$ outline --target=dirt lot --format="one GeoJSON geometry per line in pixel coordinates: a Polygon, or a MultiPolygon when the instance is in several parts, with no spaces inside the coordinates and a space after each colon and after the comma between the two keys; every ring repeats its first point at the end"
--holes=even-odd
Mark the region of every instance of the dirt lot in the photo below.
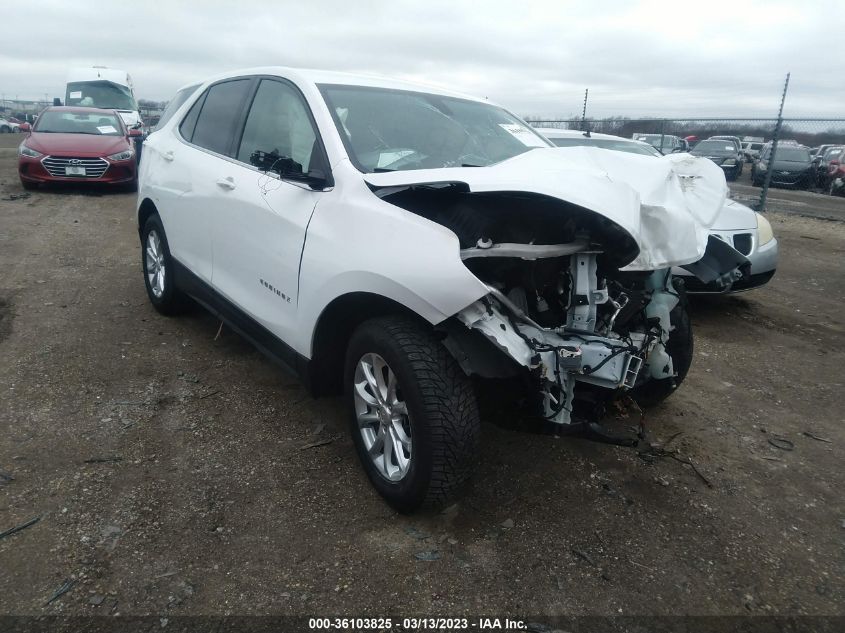
{"type": "MultiPolygon", "coordinates": [[[[338,400],[311,400],[299,385],[240,339],[202,311],[173,320],[158,315],[147,302],[140,271],[140,249],[133,221],[134,195],[41,191],[19,200],[14,149],[0,151],[0,472],[0,532],[40,515],[40,522],[0,540],[0,614],[264,614],[355,615],[554,614],[845,615],[845,429],[842,404],[845,360],[845,224],[774,213],[771,218],[781,245],[781,268],[769,287],[736,297],[694,302],[696,353],[689,379],[667,403],[646,413],[651,435],[696,464],[703,478],[675,459],[644,460],[636,450],[529,433],[507,420],[486,420],[476,478],[464,500],[441,515],[405,517],[393,513],[372,490],[357,462],[338,400]],[[67,580],[71,590],[46,604],[67,580]]],[[[6,136],[0,142],[10,149],[19,139],[6,136]]]]}

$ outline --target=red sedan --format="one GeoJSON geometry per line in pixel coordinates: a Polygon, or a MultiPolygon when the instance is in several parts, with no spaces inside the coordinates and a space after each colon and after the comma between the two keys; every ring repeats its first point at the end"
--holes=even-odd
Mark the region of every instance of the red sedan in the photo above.
{"type": "Polygon", "coordinates": [[[24,189],[31,189],[42,183],[99,183],[135,189],[137,182],[137,164],[134,147],[135,137],[142,135],[140,130],[127,130],[120,116],[115,111],[78,107],[51,107],[43,110],[33,128],[24,124],[21,129],[28,134],[19,147],[19,176],[24,189]]]}

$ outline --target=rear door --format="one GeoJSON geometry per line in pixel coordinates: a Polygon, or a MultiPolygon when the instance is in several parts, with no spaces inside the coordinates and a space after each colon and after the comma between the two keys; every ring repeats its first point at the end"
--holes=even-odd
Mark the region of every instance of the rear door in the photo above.
{"type": "Polygon", "coordinates": [[[305,173],[318,168],[328,174],[328,162],[308,105],[299,90],[291,83],[279,78],[262,77],[258,81],[242,129],[235,144],[234,161],[228,163],[218,176],[231,184],[219,194],[221,203],[213,205],[214,261],[213,283],[215,290],[280,339],[290,342],[297,307],[299,267],[308,223],[318,200],[327,193],[313,190],[303,182],[284,180],[271,166],[284,164],[286,168],[305,173]]]}
{"type": "Polygon", "coordinates": [[[170,210],[163,218],[171,252],[176,259],[204,282],[211,285],[213,261],[212,232],[212,213],[216,205],[225,203],[225,197],[228,190],[227,169],[232,163],[232,149],[241,114],[253,83],[252,78],[237,78],[219,82],[210,86],[186,114],[178,127],[174,129],[173,140],[160,155],[165,175],[162,179],[164,188],[172,200],[168,206],[170,210]]]}

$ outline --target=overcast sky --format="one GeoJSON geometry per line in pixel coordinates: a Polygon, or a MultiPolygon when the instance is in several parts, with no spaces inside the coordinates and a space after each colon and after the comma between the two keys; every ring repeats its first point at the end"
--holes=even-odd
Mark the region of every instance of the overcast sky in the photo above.
{"type": "Polygon", "coordinates": [[[775,116],[785,73],[793,73],[785,112],[787,116],[845,117],[845,4],[841,1],[686,1],[516,2],[444,0],[335,0],[234,2],[198,1],[75,2],[30,0],[7,5],[0,43],[0,91],[8,98],[64,97],[65,73],[70,66],[104,65],[127,70],[133,77],[138,98],[166,100],[182,85],[225,70],[258,65],[281,65],[361,72],[418,80],[489,98],[522,115],[561,116],[580,115],[585,87],[590,89],[588,116],[775,116]]]}

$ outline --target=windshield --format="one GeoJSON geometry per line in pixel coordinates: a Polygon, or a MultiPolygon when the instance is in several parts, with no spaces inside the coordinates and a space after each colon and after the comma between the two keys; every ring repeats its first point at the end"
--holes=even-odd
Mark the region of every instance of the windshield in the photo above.
{"type": "Polygon", "coordinates": [[[692,153],[697,155],[711,153],[711,154],[726,153],[732,153],[736,152],[736,146],[731,141],[721,140],[706,140],[697,144],[692,153]]]}
{"type": "Polygon", "coordinates": [[[67,88],[65,105],[71,106],[92,107],[120,110],[137,111],[138,107],[128,87],[102,80],[96,81],[74,82],[67,84],[67,88]]]}
{"type": "MultiPolygon", "coordinates": [[[[775,157],[778,160],[789,162],[809,162],[810,160],[809,152],[806,149],[778,146],[775,157]]],[[[771,153],[770,149],[766,153],[768,158],[771,153]]]]}
{"type": "Polygon", "coordinates": [[[581,136],[583,137],[565,138],[551,138],[552,143],[559,147],[586,146],[596,147],[604,149],[651,156],[663,156],[659,151],[650,145],[638,142],[624,140],[606,139],[596,139],[581,136]]]}
{"type": "Polygon", "coordinates": [[[320,90],[330,110],[339,134],[353,163],[362,171],[369,172],[451,167],[477,167],[497,163],[537,147],[549,147],[548,143],[527,125],[501,108],[483,103],[438,95],[400,90],[342,85],[320,85],[320,90]]]}
{"type": "Polygon", "coordinates": [[[120,120],[115,114],[104,112],[79,113],[70,111],[47,110],[40,115],[33,131],[41,133],[63,133],[120,136],[124,134],[120,120]]]}

